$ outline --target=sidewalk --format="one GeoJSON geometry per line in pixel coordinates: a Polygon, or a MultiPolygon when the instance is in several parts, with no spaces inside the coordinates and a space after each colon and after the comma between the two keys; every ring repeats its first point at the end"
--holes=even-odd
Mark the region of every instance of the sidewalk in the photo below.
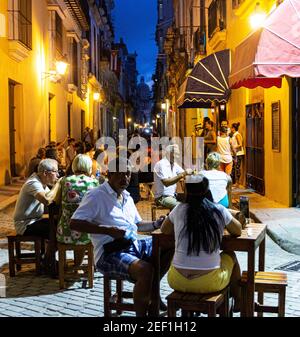
{"type": "Polygon", "coordinates": [[[267,224],[267,232],[271,239],[283,249],[290,253],[300,255],[300,209],[291,207],[287,207],[279,203],[275,202],[248,189],[233,189],[232,197],[234,205],[238,206],[239,196],[242,195],[249,197],[251,218],[258,222],[267,224]]]}
{"type": "MultiPolygon", "coordinates": [[[[238,207],[240,194],[249,197],[251,218],[258,222],[267,224],[268,228],[268,234],[274,242],[278,244],[283,249],[290,253],[300,255],[300,209],[296,208],[288,208],[279,203],[273,201],[254,192],[250,189],[238,188],[233,188],[232,197],[234,206],[238,207]]],[[[20,179],[12,184],[5,186],[0,186],[0,211],[2,211],[6,208],[13,205],[17,199],[18,194],[25,180],[20,179]]]]}

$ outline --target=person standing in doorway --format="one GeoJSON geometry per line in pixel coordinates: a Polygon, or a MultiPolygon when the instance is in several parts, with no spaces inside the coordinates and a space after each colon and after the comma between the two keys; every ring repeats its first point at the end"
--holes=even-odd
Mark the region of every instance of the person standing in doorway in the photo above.
{"type": "Polygon", "coordinates": [[[243,138],[239,131],[238,132],[240,124],[239,122],[237,123],[233,123],[231,127],[232,135],[233,133],[231,141],[232,147],[235,153],[234,167],[233,171],[234,173],[234,177],[233,181],[236,185],[241,183],[240,179],[241,175],[241,165],[245,154],[243,144],[243,138]]]}

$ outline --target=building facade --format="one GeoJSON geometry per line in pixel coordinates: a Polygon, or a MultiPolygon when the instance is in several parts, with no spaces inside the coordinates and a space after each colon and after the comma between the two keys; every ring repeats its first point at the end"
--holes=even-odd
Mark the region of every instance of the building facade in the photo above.
{"type": "Polygon", "coordinates": [[[0,17],[1,21],[0,36],[0,108],[1,112],[0,139],[1,150],[0,161],[0,184],[9,184],[13,176],[22,176],[26,172],[28,160],[35,155],[39,147],[45,146],[51,141],[61,142],[67,135],[81,140],[83,130],[87,126],[93,129],[95,139],[102,135],[112,135],[113,124],[122,108],[122,101],[119,94],[119,84],[117,76],[111,68],[111,58],[114,35],[111,15],[115,2],[111,0],[22,0],[18,1],[6,0],[0,2],[0,17]]]}
{"type": "Polygon", "coordinates": [[[208,116],[218,124],[221,119],[228,119],[230,124],[240,122],[240,131],[243,136],[246,150],[243,168],[243,184],[249,187],[273,200],[288,206],[299,204],[299,170],[297,164],[292,155],[293,151],[299,152],[297,129],[292,122],[297,116],[296,112],[299,92],[297,88],[297,81],[288,77],[284,77],[280,88],[273,86],[269,88],[257,87],[251,89],[244,87],[231,90],[231,94],[226,104],[216,105],[212,104],[211,108],[204,107],[183,109],[178,109],[178,103],[181,87],[199,61],[208,56],[227,49],[231,51],[231,58],[235,56],[236,48],[255,30],[251,27],[250,20],[258,11],[268,15],[279,6],[282,1],[268,0],[260,1],[258,6],[255,1],[245,0],[234,0],[230,1],[220,0],[173,0],[174,24],[169,28],[167,37],[164,43],[164,52],[167,56],[167,65],[164,74],[166,78],[167,88],[164,99],[168,101],[176,116],[176,134],[182,136],[190,136],[194,133],[196,126],[201,124],[203,117],[208,116]],[[279,130],[280,134],[280,149],[274,150],[273,143],[274,130],[272,126],[274,113],[273,108],[275,102],[279,102],[281,113],[279,130]]]}

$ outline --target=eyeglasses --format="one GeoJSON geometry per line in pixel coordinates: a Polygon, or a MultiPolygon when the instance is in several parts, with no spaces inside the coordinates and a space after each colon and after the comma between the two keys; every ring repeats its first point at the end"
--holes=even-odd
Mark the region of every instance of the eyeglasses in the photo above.
{"type": "Polygon", "coordinates": [[[58,174],[58,170],[48,170],[45,172],[49,172],[53,173],[58,174]]]}

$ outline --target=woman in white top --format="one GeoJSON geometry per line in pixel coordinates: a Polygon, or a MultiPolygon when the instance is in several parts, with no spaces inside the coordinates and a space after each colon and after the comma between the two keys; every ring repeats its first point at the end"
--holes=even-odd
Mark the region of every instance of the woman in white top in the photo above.
{"type": "Polygon", "coordinates": [[[217,151],[220,155],[221,156],[220,163],[220,170],[225,172],[226,174],[230,175],[232,170],[233,160],[231,153],[231,149],[230,138],[227,134],[227,130],[225,127],[221,127],[220,133],[221,135],[217,137],[217,151]]]}
{"type": "Polygon", "coordinates": [[[215,152],[211,152],[207,157],[206,162],[206,166],[207,170],[203,170],[201,173],[209,180],[209,184],[211,193],[212,193],[213,201],[222,205],[227,208],[231,208],[231,193],[232,181],[230,176],[224,172],[219,170],[221,157],[219,153],[215,152]]]}
{"type": "Polygon", "coordinates": [[[175,238],[175,252],[172,264],[168,273],[168,282],[171,288],[181,292],[202,293],[209,293],[219,291],[223,289],[230,284],[232,295],[235,301],[234,310],[237,311],[240,305],[240,289],[239,284],[240,276],[240,268],[234,252],[224,251],[220,254],[220,246],[224,229],[226,227],[230,234],[237,236],[241,235],[242,224],[234,218],[228,210],[222,206],[215,204],[207,199],[209,191],[209,180],[201,175],[186,177],[186,199],[185,203],[181,203],[174,208],[165,220],[160,230],[166,234],[174,234],[175,238]]]}
{"type": "Polygon", "coordinates": [[[243,146],[243,139],[241,135],[238,131],[240,124],[241,123],[233,123],[231,127],[232,135],[233,133],[231,140],[232,147],[235,153],[235,158],[234,163],[233,174],[234,172],[233,181],[235,183],[240,183],[241,169],[242,160],[245,154],[243,146]]]}

